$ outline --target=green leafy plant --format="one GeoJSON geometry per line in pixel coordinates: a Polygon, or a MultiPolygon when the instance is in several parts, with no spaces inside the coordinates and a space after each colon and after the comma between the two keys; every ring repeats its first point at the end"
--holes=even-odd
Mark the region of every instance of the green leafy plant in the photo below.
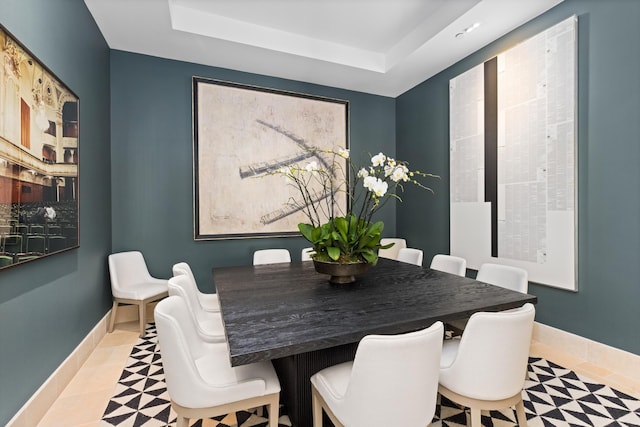
{"type": "Polygon", "coordinates": [[[367,167],[358,167],[352,161],[347,149],[337,150],[317,150],[312,152],[313,157],[321,159],[320,166],[316,160],[308,162],[304,167],[292,165],[281,168],[275,173],[283,175],[298,191],[300,198],[291,198],[287,203],[291,209],[303,212],[310,222],[297,224],[299,229],[305,239],[312,243],[314,252],[312,258],[319,261],[347,263],[364,262],[377,264],[379,249],[394,246],[391,244],[382,246],[380,242],[384,225],[382,221],[373,222],[373,215],[392,198],[402,201],[399,195],[404,189],[404,184],[412,184],[432,192],[432,189],[422,184],[416,179],[437,176],[419,171],[410,171],[406,162],[396,160],[381,153],[371,157],[371,164],[367,167]],[[341,207],[338,202],[340,194],[346,194],[348,202],[347,207],[341,207]]]}

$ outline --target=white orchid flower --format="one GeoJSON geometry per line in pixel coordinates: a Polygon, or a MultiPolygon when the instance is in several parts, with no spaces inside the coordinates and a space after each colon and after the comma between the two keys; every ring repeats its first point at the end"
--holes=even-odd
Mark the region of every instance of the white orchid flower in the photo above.
{"type": "Polygon", "coordinates": [[[384,168],[384,173],[385,177],[388,177],[393,174],[394,170],[394,167],[390,165],[386,165],[384,168]]]}
{"type": "Polygon", "coordinates": [[[378,179],[372,176],[367,176],[364,178],[363,185],[366,188],[370,191],[372,191],[373,187],[376,185],[376,181],[378,181],[378,179]]]}
{"type": "Polygon", "coordinates": [[[365,178],[369,176],[369,172],[364,168],[362,168],[358,171],[357,176],[359,178],[365,178]]]}
{"type": "Polygon", "coordinates": [[[371,158],[371,162],[374,167],[380,166],[384,165],[384,164],[386,160],[386,156],[381,152],[380,153],[376,155],[371,158]]]}
{"type": "Polygon", "coordinates": [[[377,198],[378,197],[383,197],[386,193],[388,189],[388,183],[379,179],[377,179],[371,191],[373,191],[377,198]]]}
{"type": "Polygon", "coordinates": [[[401,165],[396,167],[393,171],[391,175],[391,179],[395,182],[397,182],[401,180],[403,181],[407,181],[408,179],[408,169],[405,165],[401,165]]]}
{"type": "Polygon", "coordinates": [[[386,182],[374,177],[370,176],[364,179],[363,186],[376,195],[376,197],[381,197],[385,195],[388,189],[388,185],[386,182]]]}
{"type": "Polygon", "coordinates": [[[305,169],[307,172],[311,172],[316,171],[319,169],[318,165],[316,161],[311,161],[306,165],[305,169]]]}
{"type": "Polygon", "coordinates": [[[347,149],[340,148],[337,154],[341,157],[345,159],[348,159],[350,154],[349,150],[347,149]]]}

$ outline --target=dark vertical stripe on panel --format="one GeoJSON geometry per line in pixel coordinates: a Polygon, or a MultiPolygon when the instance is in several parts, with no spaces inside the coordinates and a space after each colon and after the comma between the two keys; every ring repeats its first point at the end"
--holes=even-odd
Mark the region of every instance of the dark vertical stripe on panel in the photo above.
{"type": "Polygon", "coordinates": [[[491,257],[498,257],[498,229],[497,216],[498,188],[497,179],[498,175],[497,158],[497,78],[497,56],[484,63],[485,128],[485,201],[491,203],[491,257]]]}

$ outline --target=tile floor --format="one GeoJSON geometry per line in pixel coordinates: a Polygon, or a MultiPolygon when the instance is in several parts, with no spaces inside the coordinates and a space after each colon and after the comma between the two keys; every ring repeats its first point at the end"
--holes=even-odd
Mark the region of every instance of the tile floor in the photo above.
{"type": "MultiPolygon", "coordinates": [[[[137,322],[117,324],[115,332],[105,336],[70,383],[40,421],[37,427],[96,427],[101,425],[101,418],[131,351],[138,338],[137,322]]],[[[532,342],[531,355],[545,358],[585,376],[640,399],[640,382],[613,373],[603,366],[597,366],[568,354],[559,352],[548,346],[538,342],[532,342]]]]}

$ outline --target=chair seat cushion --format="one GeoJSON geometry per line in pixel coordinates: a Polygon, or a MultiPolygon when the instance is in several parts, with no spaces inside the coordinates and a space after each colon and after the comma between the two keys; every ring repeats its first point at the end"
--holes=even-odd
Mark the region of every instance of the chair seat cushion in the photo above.
{"type": "Polygon", "coordinates": [[[459,345],[461,340],[455,338],[453,339],[444,341],[441,356],[440,364],[440,368],[446,368],[452,365],[458,352],[459,345]]]}
{"type": "Polygon", "coordinates": [[[197,369],[203,381],[213,388],[224,388],[224,393],[215,392],[216,401],[211,402],[211,404],[219,405],[250,398],[255,396],[271,394],[280,392],[280,384],[273,366],[270,362],[262,362],[232,367],[229,360],[227,344],[206,344],[204,356],[194,360],[197,369]],[[225,401],[220,401],[221,397],[225,401]]]}
{"type": "Polygon", "coordinates": [[[157,279],[152,281],[140,283],[136,283],[113,291],[116,298],[142,300],[154,297],[168,291],[168,280],[157,279]]]}
{"type": "Polygon", "coordinates": [[[206,294],[200,293],[198,298],[201,305],[204,310],[209,311],[220,311],[218,296],[215,294],[206,294]]]}
{"type": "Polygon", "coordinates": [[[196,312],[197,322],[198,328],[203,336],[208,340],[225,341],[225,331],[220,312],[214,312],[202,311],[200,312],[196,312]]]}
{"type": "Polygon", "coordinates": [[[332,409],[333,412],[338,419],[345,420],[341,403],[346,392],[350,379],[353,366],[353,362],[349,361],[326,368],[313,375],[310,380],[318,392],[332,409]]]}

